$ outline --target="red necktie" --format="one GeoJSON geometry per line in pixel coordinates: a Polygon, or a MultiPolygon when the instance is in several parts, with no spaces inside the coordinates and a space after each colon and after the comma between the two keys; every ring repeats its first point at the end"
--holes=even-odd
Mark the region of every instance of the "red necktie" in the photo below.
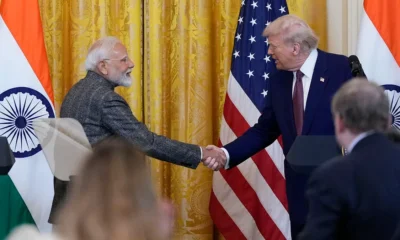
{"type": "Polygon", "coordinates": [[[303,89],[302,78],[304,75],[299,69],[296,73],[296,80],[294,88],[293,99],[293,110],[295,122],[296,127],[297,135],[301,135],[303,125],[304,111],[304,100],[303,89]]]}

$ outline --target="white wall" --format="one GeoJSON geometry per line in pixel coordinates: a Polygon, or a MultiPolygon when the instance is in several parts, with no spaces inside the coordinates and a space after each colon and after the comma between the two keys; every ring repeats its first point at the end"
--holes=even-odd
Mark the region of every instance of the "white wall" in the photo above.
{"type": "Polygon", "coordinates": [[[355,54],[360,21],[363,7],[363,0],[327,0],[327,12],[328,18],[327,22],[328,34],[328,51],[349,56],[355,54]]]}

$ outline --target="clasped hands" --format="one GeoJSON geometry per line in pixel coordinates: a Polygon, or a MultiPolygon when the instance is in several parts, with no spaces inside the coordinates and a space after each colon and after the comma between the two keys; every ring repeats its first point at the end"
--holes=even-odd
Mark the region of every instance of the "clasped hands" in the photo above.
{"type": "Polygon", "coordinates": [[[224,151],[220,148],[216,146],[212,145],[208,145],[206,148],[202,147],[203,155],[203,160],[202,158],[203,165],[215,171],[217,171],[224,168],[225,166],[227,161],[227,157],[224,151]]]}

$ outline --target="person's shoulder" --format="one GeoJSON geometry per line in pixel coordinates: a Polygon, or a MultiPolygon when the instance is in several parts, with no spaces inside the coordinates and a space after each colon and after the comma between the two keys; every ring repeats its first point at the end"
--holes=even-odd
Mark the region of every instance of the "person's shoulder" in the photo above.
{"type": "Polygon", "coordinates": [[[81,86],[76,86],[83,89],[85,89],[84,90],[86,97],[91,99],[91,102],[96,102],[100,104],[101,104],[105,101],[109,101],[113,99],[118,99],[122,97],[111,88],[107,85],[103,84],[99,84],[100,80],[92,77],[93,78],[85,78],[81,80],[81,86]]]}
{"type": "Polygon", "coordinates": [[[334,77],[336,83],[337,82],[343,82],[349,80],[351,73],[350,63],[349,62],[348,57],[338,54],[326,52],[318,49],[318,54],[319,52],[318,58],[322,57],[324,65],[327,69],[328,70],[327,75],[328,76],[334,77]]]}
{"type": "Polygon", "coordinates": [[[98,87],[95,80],[86,77],[77,81],[68,91],[64,99],[64,101],[66,100],[78,98],[83,99],[90,98],[97,92],[96,90],[98,87]]]}
{"type": "Polygon", "coordinates": [[[76,91],[77,92],[81,90],[79,89],[85,88],[85,84],[86,84],[85,78],[81,79],[80,79],[75,83],[74,83],[68,91],[66,97],[70,95],[74,95],[76,91]]]}

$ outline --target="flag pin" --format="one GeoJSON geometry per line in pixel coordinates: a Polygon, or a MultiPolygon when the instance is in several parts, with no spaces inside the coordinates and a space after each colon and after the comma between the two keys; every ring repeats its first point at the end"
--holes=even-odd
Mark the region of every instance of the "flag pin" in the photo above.
{"type": "Polygon", "coordinates": [[[320,82],[324,82],[325,80],[325,79],[321,77],[320,80],[320,82]]]}

